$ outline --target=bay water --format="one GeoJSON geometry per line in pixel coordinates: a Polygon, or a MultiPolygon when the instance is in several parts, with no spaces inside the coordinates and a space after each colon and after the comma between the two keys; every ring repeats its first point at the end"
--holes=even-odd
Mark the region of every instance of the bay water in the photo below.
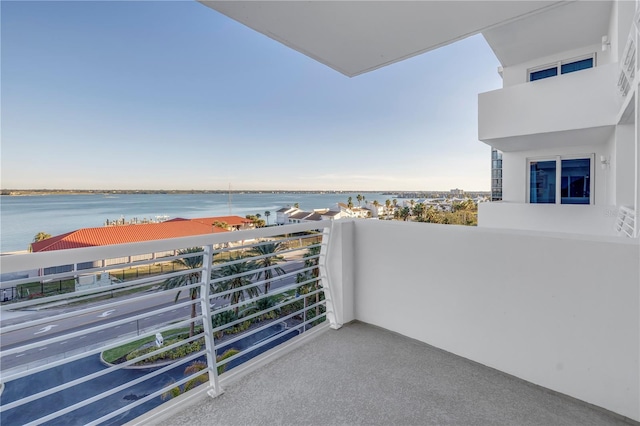
{"type": "MultiPolygon", "coordinates": [[[[314,209],[329,208],[339,202],[347,203],[349,196],[357,206],[357,193],[233,193],[231,194],[218,193],[214,194],[83,194],[0,196],[0,253],[27,250],[37,232],[45,232],[53,236],[83,228],[100,227],[108,220],[127,219],[155,219],[159,216],[190,218],[233,215],[243,216],[260,213],[265,221],[265,211],[270,211],[269,224],[276,222],[276,211],[282,207],[298,203],[301,209],[309,211],[314,209]]],[[[383,205],[385,200],[394,196],[378,193],[362,193],[368,201],[378,200],[383,205]]]]}

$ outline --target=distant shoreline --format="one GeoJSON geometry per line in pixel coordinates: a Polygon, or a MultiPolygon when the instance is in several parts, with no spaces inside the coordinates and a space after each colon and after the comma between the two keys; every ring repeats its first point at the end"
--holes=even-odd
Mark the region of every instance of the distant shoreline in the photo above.
{"type": "MultiPolygon", "coordinates": [[[[135,195],[154,194],[164,194],[168,195],[177,194],[285,194],[381,194],[401,198],[405,195],[410,198],[419,196],[420,195],[447,194],[451,191],[445,190],[407,191],[339,190],[70,190],[48,189],[30,189],[26,190],[4,189],[0,191],[0,196],[36,196],[65,195],[118,195],[131,194],[135,195]]],[[[465,194],[482,195],[490,195],[490,191],[464,191],[465,194]]]]}
{"type": "Polygon", "coordinates": [[[133,194],[137,195],[150,194],[247,194],[341,194],[362,193],[360,194],[377,193],[384,193],[381,191],[361,191],[355,190],[351,191],[335,190],[73,190],[39,189],[19,190],[11,189],[4,189],[0,191],[0,195],[7,196],[49,195],[112,195],[133,194]]]}

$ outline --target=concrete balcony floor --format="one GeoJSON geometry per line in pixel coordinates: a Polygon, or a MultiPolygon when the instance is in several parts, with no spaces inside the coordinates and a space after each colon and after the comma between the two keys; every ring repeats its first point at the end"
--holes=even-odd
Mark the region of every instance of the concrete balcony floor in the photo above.
{"type": "Polygon", "coordinates": [[[207,397],[164,420],[161,425],[262,425],[281,424],[304,425],[507,425],[618,425],[634,423],[610,413],[596,408],[414,340],[374,326],[356,322],[337,330],[328,330],[277,360],[225,387],[225,393],[214,399],[207,397]]]}

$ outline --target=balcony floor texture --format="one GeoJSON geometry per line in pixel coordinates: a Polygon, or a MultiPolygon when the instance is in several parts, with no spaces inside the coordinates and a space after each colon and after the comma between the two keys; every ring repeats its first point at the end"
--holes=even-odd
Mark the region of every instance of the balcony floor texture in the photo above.
{"type": "Polygon", "coordinates": [[[328,330],[277,360],[225,387],[225,393],[214,399],[207,397],[163,421],[161,425],[264,425],[281,424],[304,425],[506,425],[629,425],[624,419],[564,396],[549,391],[500,372],[417,341],[377,327],[356,322],[337,330],[328,330]]]}

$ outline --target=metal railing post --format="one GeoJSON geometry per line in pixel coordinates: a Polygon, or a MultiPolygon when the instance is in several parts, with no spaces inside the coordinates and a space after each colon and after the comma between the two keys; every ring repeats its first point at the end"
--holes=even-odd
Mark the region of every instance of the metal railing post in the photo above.
{"type": "Polygon", "coordinates": [[[323,229],[320,253],[318,260],[318,268],[320,272],[320,279],[321,285],[324,289],[326,304],[326,319],[329,320],[331,328],[337,329],[341,327],[338,322],[338,319],[336,315],[335,302],[333,296],[331,284],[327,269],[327,252],[330,241],[331,229],[333,226],[333,221],[330,227],[328,226],[323,229]]]}
{"type": "Polygon", "coordinates": [[[210,303],[210,290],[211,276],[213,261],[213,245],[208,245],[204,247],[203,260],[203,266],[200,295],[201,307],[207,363],[207,368],[209,375],[209,385],[210,389],[206,392],[212,397],[216,397],[222,393],[222,389],[220,388],[218,372],[216,365],[216,354],[215,343],[212,328],[212,315],[210,303]]]}

